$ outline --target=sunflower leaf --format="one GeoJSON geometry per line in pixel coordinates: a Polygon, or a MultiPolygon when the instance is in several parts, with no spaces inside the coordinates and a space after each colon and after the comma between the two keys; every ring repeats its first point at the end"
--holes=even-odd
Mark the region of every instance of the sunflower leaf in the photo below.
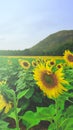
{"type": "Polygon", "coordinates": [[[28,89],[21,91],[18,93],[17,98],[18,100],[22,98],[24,95],[25,97],[25,94],[30,90],[28,89]]]}

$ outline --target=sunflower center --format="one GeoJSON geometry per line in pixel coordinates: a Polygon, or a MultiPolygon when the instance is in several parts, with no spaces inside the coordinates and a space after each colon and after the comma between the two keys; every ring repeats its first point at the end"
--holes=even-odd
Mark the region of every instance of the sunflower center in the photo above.
{"type": "Polygon", "coordinates": [[[61,65],[56,66],[59,68],[61,68],[61,65]]]}
{"type": "Polygon", "coordinates": [[[34,64],[32,65],[37,66],[37,63],[35,62],[32,63],[34,64]]]}
{"type": "Polygon", "coordinates": [[[51,60],[50,65],[54,65],[54,62],[52,61],[51,60]]]}
{"type": "Polygon", "coordinates": [[[57,84],[57,79],[56,75],[52,73],[50,74],[45,73],[43,79],[44,83],[46,86],[47,87],[51,88],[56,86],[57,84]]]}
{"type": "Polygon", "coordinates": [[[51,83],[53,83],[53,79],[50,75],[46,74],[45,74],[44,78],[46,82],[47,83],[53,84],[51,83]]]}
{"type": "Polygon", "coordinates": [[[73,55],[69,55],[68,58],[69,61],[72,62],[73,62],[73,55]]]}
{"type": "Polygon", "coordinates": [[[28,65],[28,63],[27,62],[23,62],[23,65],[27,67],[28,65]]]}

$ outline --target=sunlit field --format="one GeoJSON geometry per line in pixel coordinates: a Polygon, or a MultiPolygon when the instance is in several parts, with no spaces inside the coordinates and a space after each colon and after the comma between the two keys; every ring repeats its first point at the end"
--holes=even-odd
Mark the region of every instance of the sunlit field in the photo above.
{"type": "Polygon", "coordinates": [[[40,123],[42,124],[40,129],[36,129],[39,130],[73,130],[73,53],[69,51],[65,51],[64,56],[0,56],[0,130],[37,130],[35,129],[40,123]]]}

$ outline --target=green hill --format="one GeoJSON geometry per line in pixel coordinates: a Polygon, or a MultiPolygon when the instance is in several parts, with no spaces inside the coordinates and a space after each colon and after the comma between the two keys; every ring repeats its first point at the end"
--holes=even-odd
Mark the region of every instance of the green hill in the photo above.
{"type": "Polygon", "coordinates": [[[10,50],[6,51],[8,50],[0,50],[0,55],[7,55],[5,56],[11,55],[15,55],[13,56],[18,55],[24,56],[29,55],[29,56],[38,55],[63,55],[63,52],[67,49],[71,50],[72,52],[73,50],[73,30],[62,30],[64,31],[60,31],[50,35],[43,40],[41,41],[31,48],[23,50],[13,50],[15,51],[10,50]]]}
{"type": "Polygon", "coordinates": [[[60,31],[56,33],[52,34],[43,40],[41,41],[37,44],[31,48],[29,49],[29,53],[30,51],[32,55],[62,55],[65,49],[69,49],[69,50],[73,51],[73,30],[63,30],[65,31],[60,31]]]}

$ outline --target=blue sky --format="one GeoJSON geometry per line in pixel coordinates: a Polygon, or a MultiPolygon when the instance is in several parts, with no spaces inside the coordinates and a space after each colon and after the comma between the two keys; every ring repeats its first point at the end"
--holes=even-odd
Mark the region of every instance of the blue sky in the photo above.
{"type": "Polygon", "coordinates": [[[46,37],[51,34],[61,30],[73,30],[73,0],[0,0],[0,50],[18,50],[16,49],[24,50],[25,48],[29,48],[33,46],[46,37]]]}

